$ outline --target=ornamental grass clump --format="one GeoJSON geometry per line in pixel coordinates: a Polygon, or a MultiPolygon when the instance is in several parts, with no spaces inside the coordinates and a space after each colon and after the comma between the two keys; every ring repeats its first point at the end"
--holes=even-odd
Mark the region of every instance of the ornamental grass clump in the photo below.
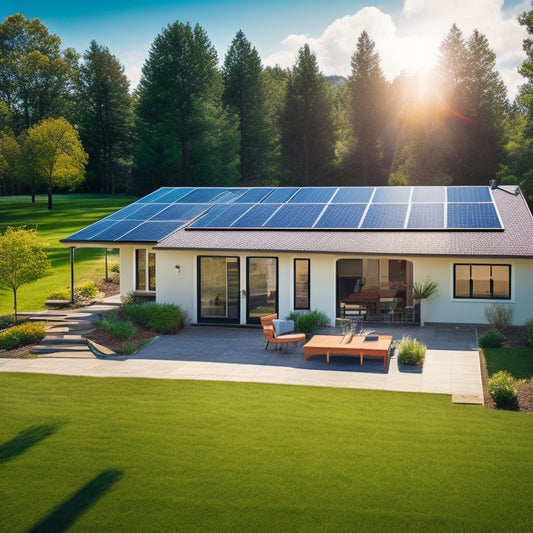
{"type": "Polygon", "coordinates": [[[518,389],[523,382],[523,380],[518,380],[508,371],[503,370],[496,373],[489,379],[487,389],[490,395],[495,402],[497,407],[502,408],[514,408],[516,405],[518,389]]]}
{"type": "Polygon", "coordinates": [[[527,330],[528,336],[528,344],[533,347],[533,319],[528,319],[524,324],[527,330]]]}
{"type": "Polygon", "coordinates": [[[508,305],[497,303],[493,303],[495,304],[486,305],[484,309],[484,313],[487,320],[493,329],[497,330],[501,333],[510,325],[512,318],[512,308],[508,305]]]}
{"type": "Polygon", "coordinates": [[[101,327],[112,334],[114,336],[122,340],[127,340],[131,338],[136,334],[137,330],[133,323],[129,321],[120,320],[116,315],[111,315],[101,320],[101,327]]]}
{"type": "Polygon", "coordinates": [[[407,336],[404,336],[397,345],[398,353],[398,363],[400,364],[413,366],[417,365],[421,366],[423,363],[425,358],[427,347],[423,342],[411,338],[407,336]]]}
{"type": "Polygon", "coordinates": [[[26,323],[14,326],[4,331],[0,332],[0,349],[7,350],[12,350],[24,346],[38,342],[46,336],[44,325],[42,324],[30,322],[26,322],[26,323]]]}
{"type": "Polygon", "coordinates": [[[163,304],[152,302],[139,304],[137,303],[128,303],[123,306],[123,312],[126,317],[132,321],[140,323],[150,330],[158,333],[165,334],[176,333],[185,326],[185,321],[186,317],[184,312],[179,306],[172,304],[163,304]]]}
{"type": "Polygon", "coordinates": [[[291,312],[287,319],[289,320],[293,320],[295,325],[295,331],[302,333],[310,334],[317,329],[322,327],[326,327],[330,325],[330,318],[323,312],[314,310],[309,312],[291,312]]]}

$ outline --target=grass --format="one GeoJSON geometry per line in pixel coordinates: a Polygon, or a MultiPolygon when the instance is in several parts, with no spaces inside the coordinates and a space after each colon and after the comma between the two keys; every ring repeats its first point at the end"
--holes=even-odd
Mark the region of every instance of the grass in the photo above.
{"type": "MultiPolygon", "coordinates": [[[[53,195],[53,211],[47,210],[47,196],[38,194],[33,205],[29,196],[0,197],[1,227],[24,225],[37,228],[39,237],[44,242],[49,243],[48,254],[52,267],[47,276],[33,283],[20,287],[18,294],[18,303],[19,311],[36,311],[44,308],[44,303],[50,294],[70,289],[70,264],[69,249],[58,241],[66,237],[134,201],[135,197],[118,195],[94,195],[73,194],[69,195],[53,195]]],[[[105,252],[103,248],[80,248],[75,251],[75,285],[88,280],[94,280],[95,276],[104,277],[104,264],[103,260],[105,252]]],[[[2,290],[0,294],[0,314],[13,313],[13,298],[11,290],[2,290]]]]}
{"type": "Polygon", "coordinates": [[[501,370],[508,370],[516,379],[531,379],[533,376],[533,348],[484,348],[483,351],[487,365],[487,371],[490,376],[501,370]]]}
{"type": "Polygon", "coordinates": [[[527,531],[532,529],[533,457],[530,452],[532,415],[489,410],[479,406],[453,406],[449,396],[262,384],[134,379],[106,379],[20,374],[0,374],[0,484],[2,491],[0,522],[4,531],[161,531],[424,531],[441,532],[527,531]]]}

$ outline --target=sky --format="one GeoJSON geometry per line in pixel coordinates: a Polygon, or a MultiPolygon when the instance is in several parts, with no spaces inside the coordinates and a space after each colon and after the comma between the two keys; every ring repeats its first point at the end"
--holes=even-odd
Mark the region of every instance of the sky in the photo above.
{"type": "Polygon", "coordinates": [[[201,24],[217,51],[221,63],[237,31],[241,30],[259,53],[264,66],[293,67],[299,47],[308,42],[316,57],[322,74],[348,76],[350,72],[350,59],[356,48],[357,39],[364,29],[376,44],[385,76],[391,81],[401,72],[427,72],[438,58],[438,48],[454,22],[461,29],[465,38],[476,28],[488,38],[490,46],[497,53],[497,67],[508,89],[508,96],[513,99],[524,80],[516,71],[526,56],[521,46],[528,33],[517,21],[518,14],[532,9],[531,0],[273,0],[267,2],[235,0],[220,1],[210,0],[90,0],[86,2],[27,0],[1,0],[0,5],[0,20],[11,14],[20,12],[27,18],[37,18],[61,39],[63,48],[72,47],[82,55],[92,40],[107,47],[123,66],[133,89],[139,81],[142,67],[155,37],[169,24],[176,21],[201,24]]]}

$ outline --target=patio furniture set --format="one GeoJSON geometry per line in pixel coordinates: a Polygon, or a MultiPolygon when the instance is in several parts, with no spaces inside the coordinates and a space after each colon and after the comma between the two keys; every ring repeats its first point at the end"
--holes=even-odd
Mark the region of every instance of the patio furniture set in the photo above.
{"type": "MultiPolygon", "coordinates": [[[[353,333],[348,331],[343,335],[314,335],[304,346],[304,361],[315,355],[326,355],[326,360],[328,364],[332,355],[341,355],[359,357],[360,364],[363,364],[364,357],[381,357],[385,366],[386,366],[392,342],[392,335],[363,334],[362,332],[353,333]]],[[[306,340],[305,333],[293,333],[294,323],[291,330],[291,321],[279,321],[276,314],[272,314],[261,317],[261,321],[265,338],[265,350],[271,343],[278,345],[285,344],[285,352],[290,344],[306,340]],[[283,328],[290,330],[283,334],[283,328]],[[276,330],[277,325],[279,335],[276,330]]]]}

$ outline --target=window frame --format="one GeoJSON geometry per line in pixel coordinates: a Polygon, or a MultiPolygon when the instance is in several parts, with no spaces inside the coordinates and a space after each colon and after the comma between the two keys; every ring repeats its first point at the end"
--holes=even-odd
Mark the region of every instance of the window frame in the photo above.
{"type": "Polygon", "coordinates": [[[293,270],[294,274],[293,279],[293,305],[294,310],[298,310],[307,311],[311,309],[311,260],[308,258],[294,258],[293,263],[293,270]],[[297,262],[302,262],[307,263],[307,305],[302,307],[297,305],[299,299],[297,296],[298,289],[297,278],[297,262]]]}
{"type": "Polygon", "coordinates": [[[484,301],[488,301],[492,300],[499,301],[512,301],[513,297],[512,290],[512,264],[494,263],[453,263],[453,299],[461,301],[467,300],[484,301]],[[472,271],[472,267],[489,267],[489,276],[487,280],[483,280],[483,282],[489,282],[490,292],[489,296],[474,295],[474,281],[472,271]],[[504,297],[494,296],[494,284],[492,271],[493,267],[504,267],[508,269],[507,288],[508,286],[508,296],[504,297]],[[468,267],[470,271],[468,296],[461,296],[457,294],[457,267],[468,267]]]}
{"type": "Polygon", "coordinates": [[[147,248],[135,248],[134,253],[135,260],[134,261],[134,274],[135,278],[134,280],[135,292],[140,293],[155,293],[157,288],[156,275],[156,253],[147,248]],[[139,272],[139,254],[144,252],[144,278],[143,282],[144,288],[139,288],[139,283],[140,279],[139,272]],[[151,271],[153,269],[153,286],[152,283],[151,271]],[[153,258],[153,267],[151,266],[151,258],[153,258]]]}

